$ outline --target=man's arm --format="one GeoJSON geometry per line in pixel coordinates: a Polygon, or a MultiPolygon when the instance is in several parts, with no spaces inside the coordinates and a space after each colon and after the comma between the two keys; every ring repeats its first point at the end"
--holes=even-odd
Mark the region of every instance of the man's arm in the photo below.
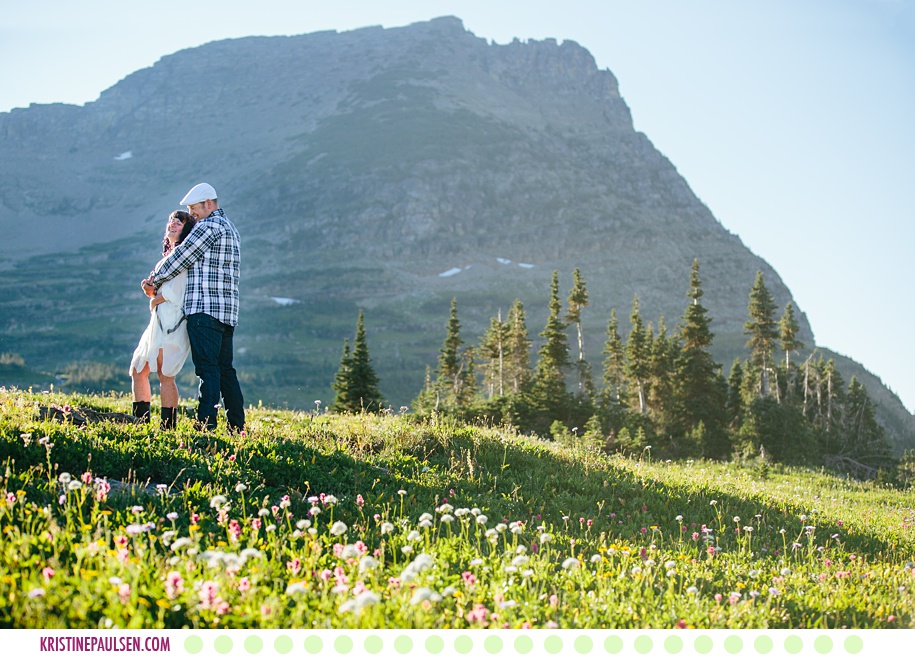
{"type": "MultiPolygon", "coordinates": [[[[219,239],[218,226],[207,222],[205,226],[198,224],[181,244],[177,246],[167,258],[160,265],[151,279],[146,281],[152,288],[157,289],[182,271],[190,268],[196,261],[200,260],[209,247],[219,239]]],[[[144,282],[144,290],[148,292],[147,287],[144,282]]]]}

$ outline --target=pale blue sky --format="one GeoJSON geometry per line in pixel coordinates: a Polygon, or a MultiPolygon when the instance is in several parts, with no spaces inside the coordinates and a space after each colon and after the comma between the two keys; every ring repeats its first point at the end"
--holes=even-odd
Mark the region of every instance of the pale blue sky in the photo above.
{"type": "Polygon", "coordinates": [[[135,70],[150,66],[164,55],[213,40],[254,35],[299,34],[330,29],[342,31],[370,25],[394,27],[443,15],[457,15],[475,35],[503,44],[514,39],[572,39],[591,51],[600,67],[614,71],[637,126],[669,158],[716,217],[781,274],[813,326],[818,343],[860,361],[899,394],[910,411],[915,407],[915,350],[912,346],[915,221],[911,198],[915,185],[915,0],[368,0],[217,0],[161,0],[153,4],[102,0],[0,0],[0,113],[35,102],[86,103],[135,70]]]}

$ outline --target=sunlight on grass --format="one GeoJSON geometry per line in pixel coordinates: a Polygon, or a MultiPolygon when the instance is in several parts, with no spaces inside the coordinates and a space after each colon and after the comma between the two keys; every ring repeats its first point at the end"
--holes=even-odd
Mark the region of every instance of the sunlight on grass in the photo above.
{"type": "Polygon", "coordinates": [[[514,434],[510,429],[465,425],[442,419],[420,420],[405,414],[333,415],[250,408],[248,429],[241,435],[195,433],[187,415],[175,431],[105,422],[83,427],[39,418],[39,405],[127,412],[129,399],[0,391],[0,424],[2,561],[0,565],[0,624],[9,627],[102,628],[912,628],[915,609],[915,512],[911,492],[885,489],[803,469],[704,462],[656,462],[647,450],[636,460],[514,434]]]}

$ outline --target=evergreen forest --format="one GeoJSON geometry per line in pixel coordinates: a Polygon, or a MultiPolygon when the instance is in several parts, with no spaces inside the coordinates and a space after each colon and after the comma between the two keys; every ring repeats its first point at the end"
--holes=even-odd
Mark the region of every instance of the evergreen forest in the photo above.
{"type": "MultiPolygon", "coordinates": [[[[612,309],[599,358],[593,356],[594,339],[583,335],[581,319],[589,303],[586,283],[577,268],[563,307],[557,270],[553,272],[549,295],[549,315],[536,343],[530,336],[522,300],[516,300],[504,318],[500,310],[475,344],[462,335],[457,299],[453,300],[436,366],[427,366],[425,381],[412,406],[415,414],[505,425],[519,431],[610,453],[645,454],[662,459],[754,459],[764,470],[769,463],[821,466],[859,478],[894,484],[906,478],[876,418],[874,403],[855,376],[847,383],[833,362],[810,350],[798,339],[798,324],[792,302],[779,311],[760,271],[748,295],[745,359],[736,359],[727,370],[712,358],[712,316],[704,306],[699,260],[692,263],[682,317],[670,328],[662,316],[655,322],[642,317],[637,295],[633,300],[625,327],[612,309]]],[[[340,367],[333,384],[336,397],[331,408],[335,412],[377,411],[385,407],[368,349],[364,319],[360,311],[353,348],[345,341],[340,367]]]]}

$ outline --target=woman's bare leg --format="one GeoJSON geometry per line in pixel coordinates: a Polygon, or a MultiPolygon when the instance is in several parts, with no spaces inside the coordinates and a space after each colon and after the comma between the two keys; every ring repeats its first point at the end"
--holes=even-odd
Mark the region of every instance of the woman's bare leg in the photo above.
{"type": "Polygon", "coordinates": [[[149,377],[150,371],[148,362],[140,372],[131,371],[132,384],[132,394],[134,402],[151,402],[151,390],[149,382],[149,377]]]}
{"type": "Polygon", "coordinates": [[[164,408],[174,408],[178,407],[179,395],[176,384],[175,377],[164,376],[162,373],[162,350],[160,349],[157,362],[160,385],[161,406],[164,408]]]}

